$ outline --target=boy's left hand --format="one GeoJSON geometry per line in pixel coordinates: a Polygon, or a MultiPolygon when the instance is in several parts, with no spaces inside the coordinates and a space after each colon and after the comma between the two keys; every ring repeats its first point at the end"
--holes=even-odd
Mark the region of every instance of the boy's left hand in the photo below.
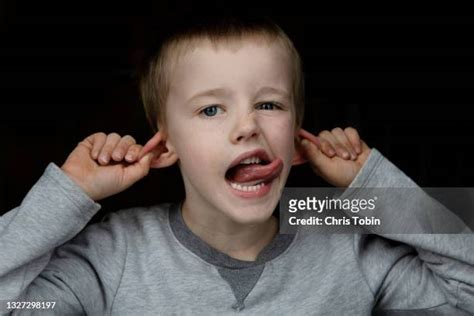
{"type": "Polygon", "coordinates": [[[371,150],[364,141],[360,139],[358,132],[352,126],[344,129],[336,128],[330,131],[325,130],[321,132],[316,136],[302,129],[297,133],[300,137],[300,150],[309,162],[314,172],[331,184],[338,187],[345,187],[349,186],[367,159],[371,150]]]}

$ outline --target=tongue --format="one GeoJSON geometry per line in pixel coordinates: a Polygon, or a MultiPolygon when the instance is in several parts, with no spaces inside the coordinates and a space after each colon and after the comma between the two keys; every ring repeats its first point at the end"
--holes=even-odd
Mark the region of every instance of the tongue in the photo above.
{"type": "Polygon", "coordinates": [[[269,181],[278,176],[281,171],[283,167],[282,159],[278,159],[273,160],[269,165],[250,164],[246,165],[244,164],[238,165],[234,167],[229,170],[227,175],[228,179],[235,183],[244,183],[259,180],[263,182],[269,181]]]}

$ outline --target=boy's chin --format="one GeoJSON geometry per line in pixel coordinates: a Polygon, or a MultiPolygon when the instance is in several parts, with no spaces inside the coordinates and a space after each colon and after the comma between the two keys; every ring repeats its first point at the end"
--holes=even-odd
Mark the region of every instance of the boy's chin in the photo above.
{"type": "Polygon", "coordinates": [[[261,205],[257,206],[249,206],[247,205],[237,209],[233,208],[227,215],[235,222],[242,225],[259,224],[267,222],[271,217],[276,206],[270,206],[262,207],[261,205]]]}

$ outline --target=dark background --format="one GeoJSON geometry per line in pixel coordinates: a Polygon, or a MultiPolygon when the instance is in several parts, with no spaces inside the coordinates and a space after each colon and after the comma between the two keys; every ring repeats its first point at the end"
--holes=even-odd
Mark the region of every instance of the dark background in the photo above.
{"type": "MultiPolygon", "coordinates": [[[[471,108],[474,103],[473,74],[474,44],[472,40],[474,16],[429,16],[388,14],[378,15],[347,15],[327,14],[322,10],[279,10],[253,6],[250,10],[270,15],[293,39],[303,58],[306,78],[307,104],[304,127],[314,133],[337,126],[355,126],[368,145],[378,149],[421,186],[433,187],[474,186],[471,150],[473,143],[471,108]]],[[[60,166],[79,141],[97,131],[131,134],[142,144],[152,135],[145,118],[139,98],[135,73],[151,40],[170,25],[193,14],[200,14],[201,6],[190,2],[150,2],[120,7],[116,4],[73,5],[69,2],[47,6],[40,0],[36,3],[0,2],[0,214],[20,204],[24,196],[41,175],[50,161],[60,166]]],[[[97,217],[108,211],[131,206],[177,200],[183,196],[180,176],[176,167],[163,170],[156,170],[125,192],[102,201],[103,208],[97,217]]],[[[288,182],[288,186],[318,186],[327,184],[313,175],[307,165],[294,168],[288,182]]],[[[211,11],[201,10],[207,14],[218,14],[224,7],[217,1],[211,11]]]]}

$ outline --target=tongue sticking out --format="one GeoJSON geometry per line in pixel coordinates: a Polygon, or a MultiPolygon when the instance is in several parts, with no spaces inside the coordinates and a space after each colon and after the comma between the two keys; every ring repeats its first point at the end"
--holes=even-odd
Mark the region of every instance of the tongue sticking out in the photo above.
{"type": "Polygon", "coordinates": [[[266,182],[272,180],[279,175],[283,167],[283,162],[280,158],[274,160],[269,164],[265,165],[257,164],[240,164],[228,170],[226,177],[231,181],[235,183],[245,183],[254,181],[259,180],[262,182],[266,182]]]}

